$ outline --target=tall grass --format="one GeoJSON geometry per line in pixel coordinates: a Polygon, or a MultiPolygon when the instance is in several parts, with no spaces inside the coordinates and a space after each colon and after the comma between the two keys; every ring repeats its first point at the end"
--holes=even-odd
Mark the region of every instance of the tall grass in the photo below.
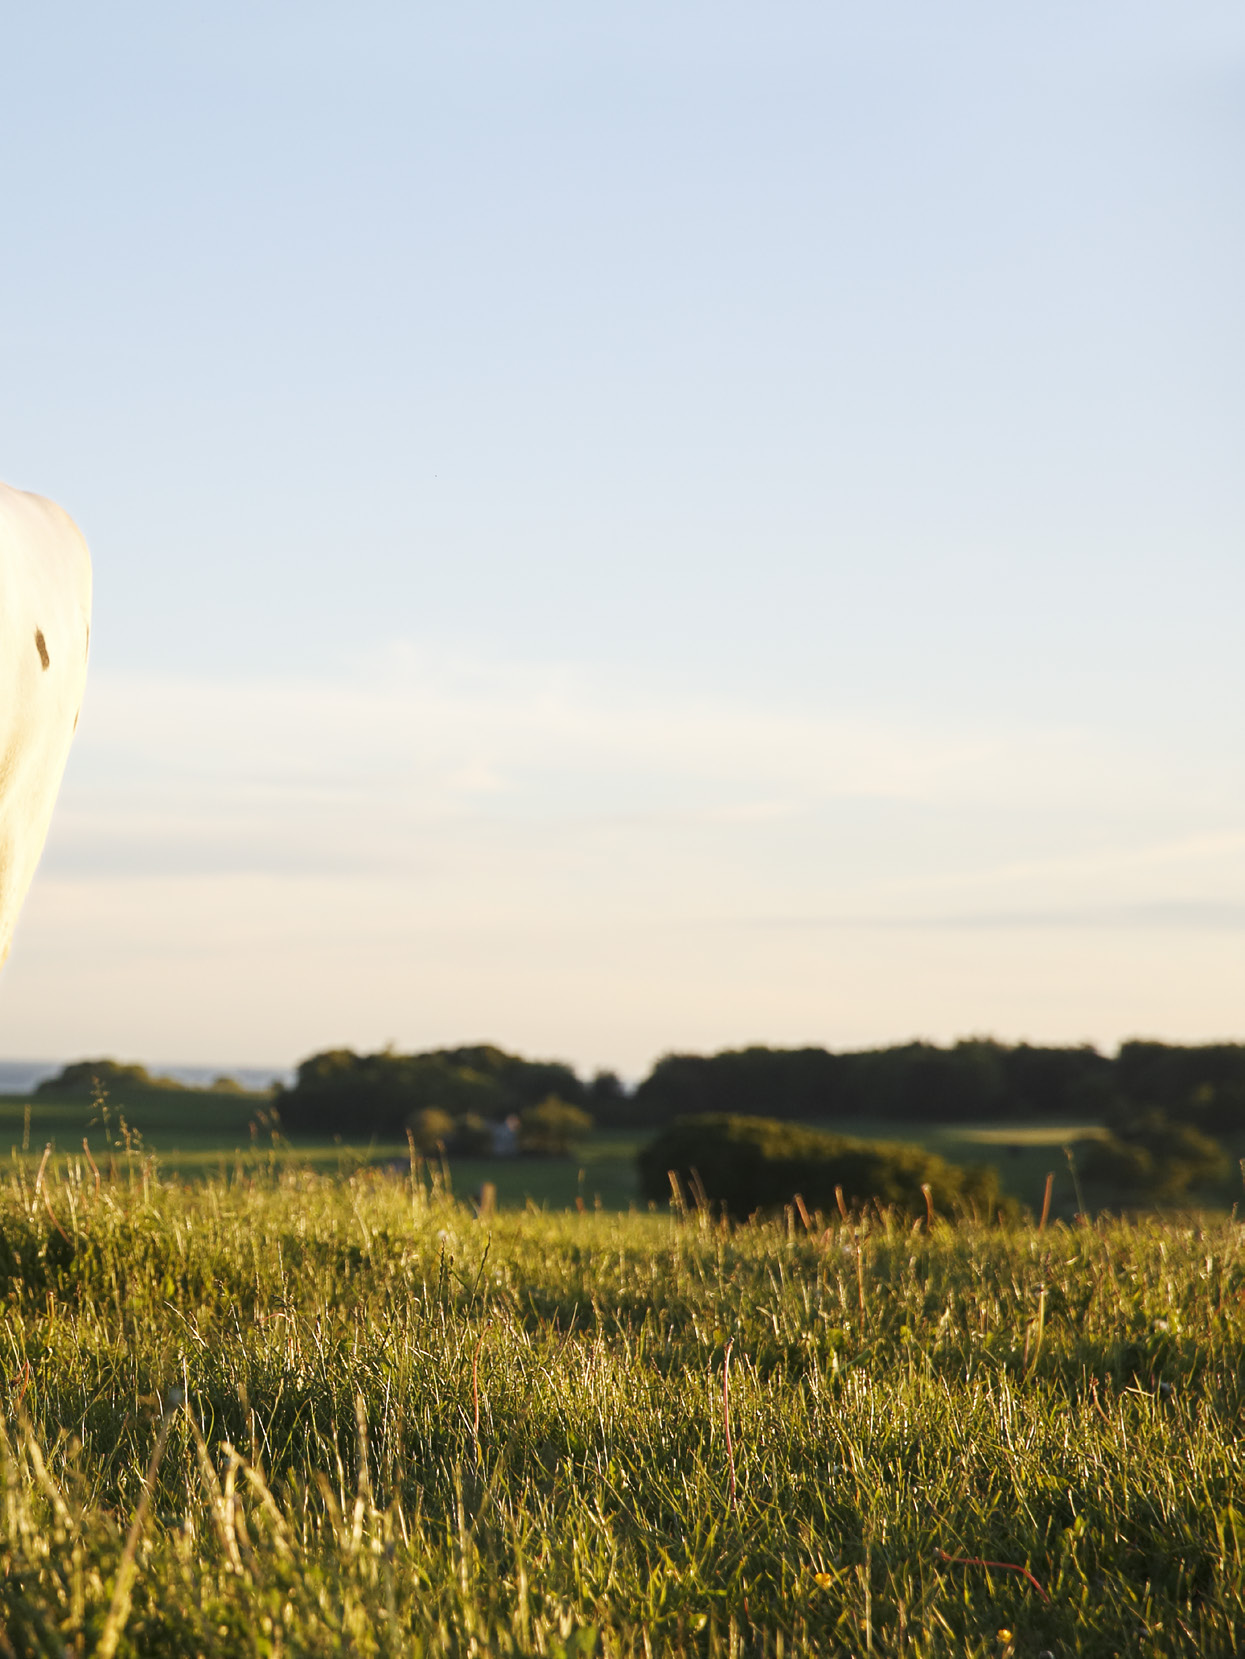
{"type": "Polygon", "coordinates": [[[152,1160],[131,1155],[110,1182],[82,1159],[15,1171],[0,1195],[3,1654],[791,1654],[1230,1654],[1245,1650],[1241,1420],[1245,1399],[1245,1262],[1236,1224],[1222,1220],[1013,1229],[811,1218],[727,1230],[703,1216],[505,1213],[481,1220],[421,1179],[366,1171],[337,1181],[275,1165],[190,1187],[159,1179],[152,1160]]]}

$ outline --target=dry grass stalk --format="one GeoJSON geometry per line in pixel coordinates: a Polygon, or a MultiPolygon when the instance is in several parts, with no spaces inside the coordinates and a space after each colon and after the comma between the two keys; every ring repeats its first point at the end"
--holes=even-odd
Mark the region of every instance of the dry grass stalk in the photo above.
{"type": "Polygon", "coordinates": [[[723,1409],[725,1436],[728,1463],[731,1509],[738,1510],[736,1471],[730,1419],[730,1403],[729,1380],[730,1360],[733,1347],[733,1337],[727,1342],[724,1358],[723,1381],[723,1409]]]}

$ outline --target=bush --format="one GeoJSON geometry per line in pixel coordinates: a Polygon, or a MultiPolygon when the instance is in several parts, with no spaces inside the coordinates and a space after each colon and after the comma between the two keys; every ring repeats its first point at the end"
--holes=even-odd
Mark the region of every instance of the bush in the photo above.
{"type": "Polygon", "coordinates": [[[1103,1139],[1090,1142],[1080,1159],[1082,1170],[1086,1178],[1127,1194],[1148,1194],[1152,1192],[1156,1181],[1154,1157],[1143,1147],[1112,1134],[1103,1139]]]}
{"type": "Polygon", "coordinates": [[[1192,1188],[1202,1187],[1222,1179],[1229,1169],[1226,1155],[1218,1142],[1190,1124],[1178,1121],[1159,1109],[1142,1110],[1129,1103],[1119,1102],[1110,1114],[1110,1135],[1092,1146],[1084,1165],[1086,1177],[1112,1187],[1123,1195],[1171,1200],[1184,1197],[1192,1188]]]}
{"type": "Polygon", "coordinates": [[[702,1187],[708,1199],[738,1218],[790,1203],[798,1193],[810,1210],[835,1211],[839,1187],[848,1205],[862,1205],[874,1200],[916,1216],[925,1212],[924,1184],[930,1187],[935,1208],[945,1214],[972,1211],[987,1219],[1000,1207],[997,1173],[989,1167],[959,1168],[913,1144],[871,1143],[776,1119],[709,1114],[678,1119],[638,1156],[645,1198],[659,1202],[670,1196],[669,1171],[675,1170],[687,1191],[702,1187]]]}
{"type": "Polygon", "coordinates": [[[424,1155],[434,1154],[441,1146],[448,1146],[454,1137],[456,1128],[455,1119],[446,1111],[433,1107],[428,1107],[416,1112],[411,1117],[408,1126],[417,1150],[424,1155]]]}
{"type": "Polygon", "coordinates": [[[112,1093],[118,1090],[182,1090],[186,1086],[174,1078],[151,1074],[143,1064],[119,1062],[110,1058],[74,1062],[66,1065],[57,1076],[45,1080],[36,1087],[35,1094],[41,1096],[69,1093],[90,1097],[99,1086],[112,1093]]]}
{"type": "Polygon", "coordinates": [[[551,1095],[538,1105],[529,1108],[519,1115],[519,1149],[526,1154],[550,1156],[564,1156],[569,1154],[573,1142],[592,1130],[595,1122],[590,1114],[551,1095]]]}
{"type": "Polygon", "coordinates": [[[477,1113],[469,1112],[454,1121],[454,1130],[449,1150],[460,1156],[478,1158],[491,1156],[494,1148],[495,1123],[477,1113]]]}

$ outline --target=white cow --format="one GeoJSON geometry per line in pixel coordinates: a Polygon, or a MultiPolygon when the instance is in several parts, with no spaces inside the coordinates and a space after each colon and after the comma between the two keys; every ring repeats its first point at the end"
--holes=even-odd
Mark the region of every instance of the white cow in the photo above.
{"type": "Polygon", "coordinates": [[[41,854],[83,696],[89,641],[92,566],[82,534],[63,510],[47,500],[0,484],[0,964],[7,958],[17,917],[41,854]]]}

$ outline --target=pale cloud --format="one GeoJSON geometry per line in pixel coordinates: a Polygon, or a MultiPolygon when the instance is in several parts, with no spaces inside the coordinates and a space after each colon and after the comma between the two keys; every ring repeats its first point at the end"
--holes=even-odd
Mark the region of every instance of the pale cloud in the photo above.
{"type": "Polygon", "coordinates": [[[998,735],[968,734],[952,738],[875,720],[809,716],[788,710],[765,713],[719,700],[616,687],[584,670],[542,671],[518,664],[504,669],[442,659],[395,658],[391,653],[378,669],[334,681],[205,682],[108,678],[93,684],[86,740],[92,752],[77,770],[97,782],[124,763],[127,784],[158,778],[187,791],[210,780],[249,802],[302,790],[311,801],[365,787],[414,801],[425,815],[453,812],[477,793],[517,792],[527,779],[566,774],[586,786],[586,805],[602,787],[624,799],[637,775],[691,792],[721,784],[751,793],[778,783],[809,798],[861,795],[906,798],[962,783],[1002,758],[1007,745],[998,735]]]}
{"type": "MultiPolygon", "coordinates": [[[[1014,809],[1094,804],[1119,793],[1118,760],[1082,731],[978,727],[948,732],[946,720],[857,718],[783,708],[762,711],[678,689],[617,686],[585,669],[487,665],[390,651],[372,668],[346,680],[229,682],[109,677],[96,680],[59,815],[53,856],[85,858],[102,846],[162,847],[170,857],[180,845],[189,868],[213,846],[240,858],[248,847],[261,865],[324,853],[333,867],[354,856],[369,868],[387,840],[402,848],[412,827],[447,820],[517,817],[631,820],[649,817],[745,822],[787,818],[834,803],[865,801],[1014,809]]],[[[1145,765],[1124,787],[1145,792],[1145,765]]]]}
{"type": "Polygon", "coordinates": [[[952,894],[963,902],[975,899],[980,907],[997,906],[1000,895],[1026,895],[1031,907],[1045,902],[1053,906],[1045,916],[1031,909],[1032,920],[1048,920],[1061,914],[1057,903],[1080,896],[1079,917],[1096,918],[1105,926],[1114,916],[1124,926],[1145,915],[1174,921],[1183,916],[1192,924],[1216,916],[1221,922],[1245,910],[1245,832],[1227,831],[1192,835],[1142,844],[1120,840],[1068,855],[982,863],[979,868],[887,878],[878,891],[900,902],[918,896],[945,909],[932,911],[929,920],[946,916],[945,903],[952,894]]]}
{"type": "Polygon", "coordinates": [[[52,882],[36,890],[0,1007],[0,1051],[54,1056],[108,1051],[167,1062],[284,1064],[338,1042],[371,1049],[391,1040],[410,1046],[489,1039],[532,1053],[566,1056],[586,1069],[608,1063],[635,1077],[664,1049],[710,1049],[753,1042],[855,1046],[923,1036],[946,1041],[976,1031],[1032,1040],[1113,1042],[1136,1033],[1204,1041],[1238,1032],[1245,929],[1086,925],[1067,915],[1050,926],[871,925],[852,922],[806,928],[690,921],[677,915],[485,915],[430,918],[418,892],[382,881],[218,876],[90,884],[52,882]]]}
{"type": "Polygon", "coordinates": [[[660,1048],[756,1040],[849,1043],[990,1029],[1006,1034],[1109,1041],[1145,1026],[1203,1036],[1227,1029],[1245,946],[1244,814],[1172,781],[1180,772],[1093,731],[967,725],[738,706],[685,689],[613,682],[589,668],[471,663],[402,649],[338,680],[229,682],[99,676],[0,1002],[0,1052],[60,1055],[105,1048],[164,1060],[286,1062],[329,1041],[432,1043],[483,1037],[639,1072],[660,1048]]]}

